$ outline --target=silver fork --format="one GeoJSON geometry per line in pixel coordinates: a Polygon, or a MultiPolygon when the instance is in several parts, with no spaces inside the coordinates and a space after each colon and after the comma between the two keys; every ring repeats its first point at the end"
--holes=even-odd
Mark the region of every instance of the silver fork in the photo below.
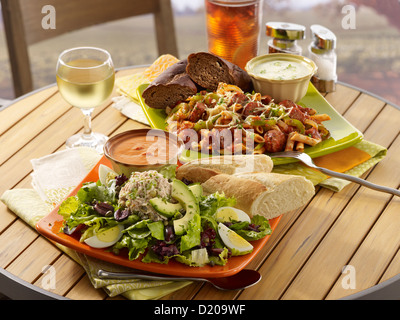
{"type": "Polygon", "coordinates": [[[328,175],[357,183],[366,187],[379,191],[389,193],[395,195],[400,196],[400,191],[396,189],[378,185],[367,181],[363,179],[342,173],[339,173],[325,168],[319,167],[315,165],[312,159],[308,154],[300,152],[294,151],[285,151],[287,152],[282,152],[270,154],[268,155],[272,158],[283,158],[285,157],[294,158],[302,162],[308,166],[316,169],[328,175]]]}

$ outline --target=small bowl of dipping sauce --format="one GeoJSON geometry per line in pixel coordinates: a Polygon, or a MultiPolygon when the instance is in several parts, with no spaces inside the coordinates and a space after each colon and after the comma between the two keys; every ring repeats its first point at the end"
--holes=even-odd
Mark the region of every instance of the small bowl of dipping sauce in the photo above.
{"type": "Polygon", "coordinates": [[[311,77],[317,72],[317,66],[311,59],[298,55],[282,53],[274,53],[255,57],[247,63],[245,69],[251,77],[255,91],[264,95],[268,95],[272,97],[276,103],[286,100],[290,100],[297,102],[303,98],[306,94],[311,77]]]}
{"type": "Polygon", "coordinates": [[[174,170],[177,165],[178,159],[184,148],[183,142],[175,135],[162,130],[145,128],[140,129],[125,131],[110,138],[106,143],[104,147],[104,155],[109,159],[112,164],[113,170],[119,174],[123,174],[129,178],[132,172],[154,170],[161,172],[164,170],[174,170]]]}

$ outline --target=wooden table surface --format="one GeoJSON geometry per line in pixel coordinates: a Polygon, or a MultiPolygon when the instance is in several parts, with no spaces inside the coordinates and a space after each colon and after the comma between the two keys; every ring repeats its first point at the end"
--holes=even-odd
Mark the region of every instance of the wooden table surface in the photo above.
{"type": "MultiPolygon", "coordinates": [[[[368,189],[355,184],[351,184],[338,193],[317,187],[315,196],[304,208],[283,215],[280,222],[266,245],[249,266],[262,273],[262,280],[256,285],[243,291],[220,291],[207,284],[194,283],[163,298],[167,300],[188,299],[244,299],[248,300],[281,299],[339,299],[372,287],[400,274],[400,198],[368,189]],[[356,289],[346,287],[348,271],[342,273],[344,266],[351,266],[356,282],[356,289]]],[[[65,140],[74,133],[81,131],[83,122],[81,111],[68,105],[58,93],[57,87],[53,85],[24,97],[0,113],[0,175],[1,179],[0,194],[11,188],[31,188],[31,159],[41,157],[64,149],[65,140]]],[[[56,289],[51,292],[72,299],[109,299],[103,290],[93,288],[83,268],[25,223],[1,203],[0,208],[0,268],[19,279],[40,287],[43,279],[42,267],[51,264],[57,271],[56,289]]],[[[346,85],[338,84],[336,92],[325,95],[326,99],[349,121],[363,133],[366,139],[388,148],[388,156],[362,177],[372,182],[395,188],[400,186],[400,110],[377,97],[346,85]]],[[[144,126],[126,118],[109,103],[95,109],[93,117],[93,129],[110,136],[123,131],[144,126]]],[[[117,77],[144,70],[141,68],[119,70],[117,77]]]]}

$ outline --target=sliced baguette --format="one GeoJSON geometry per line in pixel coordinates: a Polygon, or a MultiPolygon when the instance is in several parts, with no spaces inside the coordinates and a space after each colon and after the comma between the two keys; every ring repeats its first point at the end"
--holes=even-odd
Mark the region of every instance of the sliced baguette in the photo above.
{"type": "Polygon", "coordinates": [[[306,204],[314,194],[315,190],[313,184],[308,180],[301,176],[277,174],[275,173],[241,173],[243,174],[229,175],[221,174],[213,176],[202,184],[203,190],[207,195],[218,191],[223,192],[229,197],[235,197],[237,201],[236,207],[248,213],[250,217],[259,214],[270,220],[283,214],[299,208],[306,204]]]}
{"type": "Polygon", "coordinates": [[[180,167],[177,171],[177,178],[180,179],[184,178],[190,181],[198,175],[197,182],[204,182],[209,178],[219,173],[228,174],[234,174],[246,172],[271,172],[273,168],[273,162],[269,156],[261,154],[259,155],[247,155],[215,156],[207,158],[196,159],[189,162],[180,167]]]}
{"type": "Polygon", "coordinates": [[[249,215],[259,214],[265,216],[268,220],[285,213],[298,209],[304,205],[312,198],[315,193],[315,189],[313,183],[304,177],[297,175],[291,175],[272,173],[241,173],[234,176],[238,178],[250,180],[255,183],[260,183],[266,187],[266,191],[259,194],[257,198],[253,201],[241,201],[240,205],[251,209],[249,215]]]}

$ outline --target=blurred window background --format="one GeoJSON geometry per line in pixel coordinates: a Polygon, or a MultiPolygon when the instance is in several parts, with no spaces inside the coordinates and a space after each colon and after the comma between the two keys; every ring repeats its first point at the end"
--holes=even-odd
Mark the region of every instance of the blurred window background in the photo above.
{"type": "MultiPolygon", "coordinates": [[[[267,53],[267,38],[265,34],[265,22],[270,21],[277,21],[297,23],[306,26],[308,30],[312,24],[320,24],[328,28],[337,35],[338,72],[338,80],[372,92],[400,106],[400,0],[264,0],[263,24],[259,54],[267,53]],[[342,26],[347,14],[341,11],[347,4],[355,9],[354,28],[347,29],[342,26]]],[[[35,89],[55,82],[55,69],[57,58],[60,52],[67,48],[85,45],[103,47],[111,52],[116,67],[150,64],[157,58],[157,52],[152,17],[148,15],[126,19],[84,29],[30,46],[30,55],[35,89]]],[[[192,52],[207,50],[207,44],[204,5],[204,0],[172,0],[175,18],[175,25],[180,59],[192,52]]],[[[0,97],[9,99],[14,98],[3,24],[0,20],[0,97]]],[[[311,40],[307,31],[307,38],[300,42],[304,55],[311,40]]]]}

